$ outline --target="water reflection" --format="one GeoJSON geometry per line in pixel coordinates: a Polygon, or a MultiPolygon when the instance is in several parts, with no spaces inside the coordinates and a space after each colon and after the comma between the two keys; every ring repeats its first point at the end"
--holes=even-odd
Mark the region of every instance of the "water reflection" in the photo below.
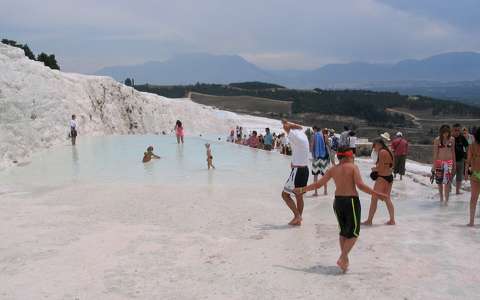
{"type": "Polygon", "coordinates": [[[77,181],[80,175],[80,170],[79,155],[77,147],[73,146],[72,147],[72,179],[73,181],[77,181]]]}

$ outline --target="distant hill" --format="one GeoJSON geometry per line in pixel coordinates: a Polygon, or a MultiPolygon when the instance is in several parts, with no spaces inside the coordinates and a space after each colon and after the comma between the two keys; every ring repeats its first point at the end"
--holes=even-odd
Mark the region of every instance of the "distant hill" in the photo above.
{"type": "Polygon", "coordinates": [[[314,70],[307,71],[297,70],[280,70],[272,71],[264,70],[236,55],[185,54],[177,56],[164,62],[148,62],[141,65],[108,67],[100,70],[95,74],[110,76],[122,82],[127,78],[134,78],[137,84],[147,83],[161,85],[179,85],[194,84],[198,82],[225,84],[232,82],[247,82],[256,81],[269,82],[291,88],[364,89],[370,89],[378,91],[398,91],[413,95],[417,94],[480,103],[480,91],[474,83],[473,89],[471,82],[480,80],[480,53],[472,52],[453,52],[433,56],[425,59],[417,60],[404,60],[394,64],[379,64],[359,62],[340,64],[329,64],[314,70]]]}
{"type": "Polygon", "coordinates": [[[425,81],[467,81],[480,79],[480,54],[473,52],[453,52],[451,53],[442,54],[419,60],[405,60],[395,64],[374,64],[364,63],[330,64],[309,72],[308,71],[296,78],[298,84],[307,86],[314,85],[321,85],[327,83],[349,83],[379,81],[414,81],[418,80],[425,81]]]}
{"type": "Polygon", "coordinates": [[[169,60],[162,62],[148,62],[141,65],[107,67],[96,72],[97,75],[106,75],[123,82],[127,77],[134,78],[136,83],[171,84],[190,84],[198,82],[219,83],[223,83],[249,81],[268,81],[272,79],[270,74],[250,63],[241,57],[236,55],[214,55],[198,53],[186,54],[176,56],[169,60]]]}

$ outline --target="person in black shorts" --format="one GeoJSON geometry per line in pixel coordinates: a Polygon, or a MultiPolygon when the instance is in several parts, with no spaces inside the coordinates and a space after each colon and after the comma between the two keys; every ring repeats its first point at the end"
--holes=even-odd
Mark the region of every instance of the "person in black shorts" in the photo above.
{"type": "Polygon", "coordinates": [[[345,274],[349,265],[349,253],[353,247],[360,233],[360,228],[361,208],[357,190],[357,186],[363,192],[380,197],[388,197],[384,194],[373,190],[364,183],[361,177],[359,169],[353,162],[354,155],[352,150],[347,147],[338,148],[337,156],[339,164],[329,169],[323,177],[319,181],[304,188],[295,188],[294,193],[298,195],[302,195],[307,192],[320,188],[333,178],[336,188],[333,208],[340,228],[339,238],[341,254],[336,263],[345,274]]]}
{"type": "Polygon", "coordinates": [[[294,217],[289,223],[289,225],[300,226],[302,222],[302,216],[304,204],[303,195],[295,195],[296,204],[292,198],[293,192],[295,188],[304,187],[308,184],[309,171],[308,167],[309,161],[309,141],[303,130],[302,126],[292,123],[286,121],[282,121],[284,129],[288,136],[292,150],[292,158],[290,174],[286,182],[282,192],[282,198],[293,213],[294,217]]]}

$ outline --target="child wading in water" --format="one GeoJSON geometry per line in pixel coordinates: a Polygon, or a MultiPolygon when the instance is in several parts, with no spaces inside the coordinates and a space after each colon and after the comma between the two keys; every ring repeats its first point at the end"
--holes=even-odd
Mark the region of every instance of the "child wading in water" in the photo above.
{"type": "Polygon", "coordinates": [[[142,162],[145,163],[151,161],[153,159],[160,159],[161,157],[157,155],[156,156],[153,152],[154,149],[153,146],[149,146],[146,152],[144,152],[144,156],[142,162]]]}
{"type": "Polygon", "coordinates": [[[207,161],[208,170],[212,169],[211,168],[215,169],[214,165],[213,164],[213,157],[211,151],[210,144],[208,143],[206,144],[205,145],[206,149],[207,161]]]}
{"type": "Polygon", "coordinates": [[[293,191],[299,195],[318,189],[327,183],[332,177],[336,187],[333,207],[340,229],[340,235],[339,240],[341,252],[337,264],[344,273],[348,270],[349,260],[348,256],[356,241],[360,232],[360,227],[361,207],[356,187],[368,194],[387,198],[388,196],[382,193],[373,190],[364,183],[361,177],[359,169],[353,162],[353,150],[346,148],[339,148],[337,154],[339,164],[329,169],[323,177],[319,181],[304,188],[297,188],[293,191]]]}

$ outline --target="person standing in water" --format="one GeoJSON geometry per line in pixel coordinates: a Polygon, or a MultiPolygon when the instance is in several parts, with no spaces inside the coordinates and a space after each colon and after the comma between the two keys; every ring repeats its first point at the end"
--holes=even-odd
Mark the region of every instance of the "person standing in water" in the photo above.
{"type": "Polygon", "coordinates": [[[377,209],[378,199],[385,201],[390,219],[389,221],[384,224],[389,225],[395,225],[394,206],[390,196],[393,184],[393,177],[392,170],[394,161],[394,157],[390,150],[382,138],[378,138],[373,143],[373,147],[377,154],[377,159],[375,167],[373,168],[370,176],[375,182],[373,189],[378,192],[387,196],[379,198],[375,195],[372,195],[368,218],[361,224],[368,225],[372,225],[374,215],[377,209]]]}
{"type": "MultiPolygon", "coordinates": [[[[311,137],[311,151],[313,160],[312,163],[312,174],[314,177],[314,182],[318,182],[318,177],[319,175],[323,176],[327,169],[330,162],[330,159],[326,141],[325,142],[325,137],[321,130],[317,126],[313,126],[313,133],[311,137]]],[[[324,185],[324,195],[327,195],[327,185],[324,185]]],[[[316,197],[318,196],[318,190],[315,190],[313,196],[316,197]]]]}
{"type": "Polygon", "coordinates": [[[476,130],[474,137],[474,142],[469,146],[466,164],[466,170],[465,174],[466,178],[470,177],[471,187],[470,210],[470,216],[468,226],[474,226],[474,223],[476,208],[480,192],[480,128],[476,130]]]}
{"type": "Polygon", "coordinates": [[[451,184],[453,177],[453,170],[456,170],[455,161],[456,163],[455,150],[455,139],[451,135],[450,125],[442,125],[439,130],[439,136],[433,140],[433,159],[432,172],[438,187],[441,202],[448,202],[451,188],[451,184]]]}
{"type": "Polygon", "coordinates": [[[215,169],[215,166],[213,164],[213,158],[211,150],[211,147],[209,143],[206,143],[205,145],[206,149],[207,163],[208,170],[212,169],[211,168],[215,169]]]}
{"type": "Polygon", "coordinates": [[[184,129],[181,121],[177,119],[174,129],[177,139],[177,143],[180,144],[180,143],[183,144],[184,142],[184,129]]]}
{"type": "Polygon", "coordinates": [[[299,196],[309,191],[318,189],[327,184],[329,180],[333,178],[336,187],[333,207],[340,230],[339,235],[339,241],[341,253],[336,265],[345,273],[349,265],[349,254],[356,242],[360,232],[361,206],[357,190],[357,186],[362,191],[375,197],[384,198],[389,198],[386,194],[373,190],[364,183],[361,177],[359,169],[354,163],[353,156],[353,151],[348,147],[338,149],[337,156],[339,163],[328,170],[325,175],[318,181],[304,188],[295,188],[294,192],[299,196]]]}
{"type": "Polygon", "coordinates": [[[70,130],[70,134],[71,142],[73,146],[76,145],[76,138],[78,134],[77,129],[76,115],[74,113],[71,117],[70,124],[69,122],[70,130]]]}
{"type": "Polygon", "coordinates": [[[296,201],[296,205],[291,195],[294,194],[294,188],[304,187],[308,184],[309,171],[308,167],[309,161],[309,142],[307,137],[303,131],[303,127],[297,124],[292,123],[282,119],[283,128],[288,135],[288,139],[290,142],[292,149],[292,158],[290,175],[286,182],[281,195],[283,199],[294,215],[293,219],[289,223],[289,225],[300,226],[302,222],[302,217],[304,205],[303,194],[295,194],[296,201]]]}
{"type": "Polygon", "coordinates": [[[142,162],[145,163],[151,161],[153,159],[160,159],[161,157],[153,153],[154,149],[153,146],[149,146],[144,154],[142,162]]]}
{"type": "Polygon", "coordinates": [[[271,133],[269,128],[267,128],[265,129],[266,133],[264,137],[264,150],[269,151],[271,151],[273,148],[273,137],[271,133]]]}

